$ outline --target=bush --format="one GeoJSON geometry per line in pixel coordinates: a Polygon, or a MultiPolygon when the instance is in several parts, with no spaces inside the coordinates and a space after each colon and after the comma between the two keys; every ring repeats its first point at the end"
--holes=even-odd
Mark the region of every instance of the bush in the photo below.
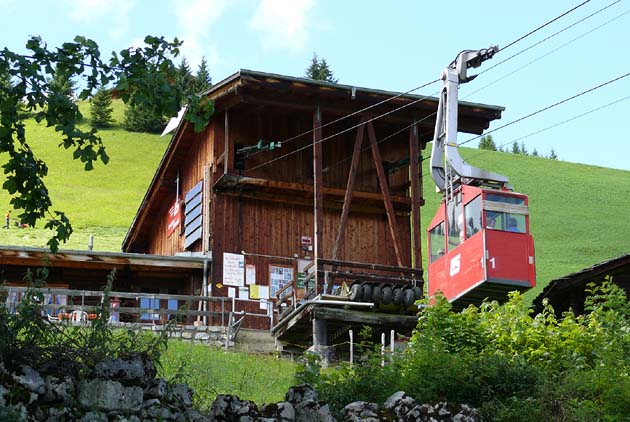
{"type": "Polygon", "coordinates": [[[587,302],[588,314],[576,317],[569,313],[558,319],[548,303],[541,314],[533,316],[519,293],[512,293],[507,303],[500,305],[495,302],[484,303],[478,308],[472,306],[459,313],[454,313],[444,297],[438,296],[432,305],[423,310],[406,352],[387,358],[385,366],[381,366],[382,359],[376,348],[366,354],[361,363],[352,367],[343,363],[335,370],[319,370],[314,360],[310,360],[299,375],[301,379],[312,383],[335,412],[339,412],[350,401],[361,400],[382,403],[385,398],[399,390],[405,391],[420,403],[446,401],[453,406],[464,403],[477,407],[484,420],[509,421],[565,420],[580,421],[615,421],[630,420],[630,313],[624,291],[608,280],[600,285],[591,285],[587,302]]]}

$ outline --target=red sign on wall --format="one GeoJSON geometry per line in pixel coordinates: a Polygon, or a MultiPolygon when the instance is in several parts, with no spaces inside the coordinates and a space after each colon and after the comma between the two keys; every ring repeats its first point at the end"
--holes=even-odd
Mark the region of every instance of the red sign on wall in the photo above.
{"type": "Polygon", "coordinates": [[[180,225],[180,207],[179,202],[177,199],[169,209],[168,214],[167,235],[170,236],[180,225]]]}

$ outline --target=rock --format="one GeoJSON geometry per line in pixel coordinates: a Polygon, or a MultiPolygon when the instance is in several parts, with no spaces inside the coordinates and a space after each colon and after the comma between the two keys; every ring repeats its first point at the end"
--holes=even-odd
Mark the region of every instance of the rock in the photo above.
{"type": "Polygon", "coordinates": [[[391,395],[384,403],[383,408],[387,411],[391,413],[395,420],[402,421],[406,420],[405,417],[417,404],[414,399],[406,394],[405,392],[400,391],[391,395]]]}
{"type": "Polygon", "coordinates": [[[72,378],[68,377],[61,379],[57,377],[48,375],[45,379],[45,393],[41,399],[43,403],[48,403],[61,402],[68,405],[74,403],[75,386],[72,378]]]}
{"type": "Polygon", "coordinates": [[[139,356],[135,356],[130,359],[125,360],[121,359],[108,359],[97,364],[94,371],[98,377],[113,380],[119,381],[125,385],[136,385],[145,384],[155,377],[156,373],[155,367],[153,363],[139,356]]]}
{"type": "Polygon", "coordinates": [[[161,379],[152,379],[144,390],[144,395],[145,399],[148,398],[156,398],[161,399],[165,397],[167,393],[167,384],[164,379],[160,378],[161,379]]]}
{"type": "Polygon", "coordinates": [[[357,401],[349,404],[344,407],[343,412],[344,421],[353,422],[375,422],[379,421],[379,407],[376,403],[372,403],[363,401],[357,401]]]}
{"type": "Polygon", "coordinates": [[[141,388],[136,386],[129,387],[125,387],[117,381],[94,379],[90,381],[82,381],[79,387],[78,400],[79,404],[85,408],[107,411],[137,412],[142,406],[143,393],[141,388]]]}
{"type": "Polygon", "coordinates": [[[78,421],[83,422],[107,422],[108,418],[106,414],[101,412],[93,411],[89,411],[78,421]]]}
{"type": "Polygon", "coordinates": [[[256,418],[259,414],[256,404],[250,401],[246,401],[240,400],[237,396],[227,395],[218,395],[211,407],[211,414],[217,422],[222,421],[235,421],[244,416],[249,416],[256,418]]]}
{"type": "Polygon", "coordinates": [[[6,401],[5,396],[8,391],[4,386],[0,385],[0,408],[4,408],[6,405],[6,401]]]}
{"type": "Polygon", "coordinates": [[[318,395],[316,391],[308,384],[301,384],[301,385],[290,387],[285,396],[285,400],[290,403],[294,404],[306,401],[318,401],[318,395]]]}
{"type": "Polygon", "coordinates": [[[184,384],[176,384],[171,388],[171,393],[169,398],[171,403],[181,405],[188,407],[192,406],[192,402],[193,390],[184,384]]]}
{"type": "Polygon", "coordinates": [[[28,366],[21,366],[22,375],[13,374],[13,378],[16,383],[26,389],[34,393],[39,394],[43,394],[45,391],[45,382],[39,373],[28,366]]]}

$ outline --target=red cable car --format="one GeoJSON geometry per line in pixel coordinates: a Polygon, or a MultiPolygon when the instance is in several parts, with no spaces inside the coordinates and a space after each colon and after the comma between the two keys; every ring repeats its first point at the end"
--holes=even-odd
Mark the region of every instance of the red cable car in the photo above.
{"type": "Polygon", "coordinates": [[[471,304],[479,304],[486,298],[505,301],[509,291],[516,290],[524,291],[535,285],[534,247],[529,225],[528,197],[514,192],[509,187],[507,177],[475,167],[465,162],[459,154],[457,141],[458,123],[458,85],[470,81],[476,77],[467,75],[467,69],[478,67],[498,52],[498,47],[493,46],[487,49],[462,51],[442,73],[443,86],[440,95],[431,158],[431,173],[438,191],[443,192],[443,200],[438,211],[428,228],[429,252],[428,279],[428,292],[430,297],[440,290],[457,310],[471,304]]]}
{"type": "Polygon", "coordinates": [[[428,292],[431,297],[439,290],[458,309],[474,304],[478,305],[485,299],[504,301],[511,290],[525,291],[535,286],[534,246],[529,226],[528,199],[526,195],[509,191],[463,185],[455,190],[448,201],[443,200],[428,229],[429,251],[428,282],[428,292]]]}

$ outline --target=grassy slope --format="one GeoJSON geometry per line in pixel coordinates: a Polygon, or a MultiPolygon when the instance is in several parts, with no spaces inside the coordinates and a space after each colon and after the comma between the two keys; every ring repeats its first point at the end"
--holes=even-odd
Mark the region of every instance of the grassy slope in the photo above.
{"type": "MultiPolygon", "coordinates": [[[[551,279],[619,255],[629,252],[630,225],[624,223],[624,206],[630,193],[630,172],[549,160],[541,158],[463,148],[462,155],[473,164],[508,176],[515,190],[530,195],[531,223],[536,245],[539,285],[531,295],[535,294],[551,279]]],[[[168,142],[168,137],[131,133],[121,130],[119,122],[111,129],[100,131],[112,161],[107,166],[99,165],[93,172],[84,172],[80,162],[69,160],[72,154],[56,147],[58,136],[50,129],[29,120],[27,127],[27,136],[34,150],[49,164],[50,172],[47,181],[55,208],[66,211],[73,222],[75,233],[66,248],[85,249],[88,235],[95,234],[95,249],[110,251],[118,250],[168,142]]],[[[13,230],[0,230],[0,244],[44,246],[50,234],[42,229],[13,230]]],[[[424,190],[427,205],[423,209],[423,227],[425,228],[435,212],[439,199],[428,173],[428,161],[424,162],[424,190]]],[[[0,190],[0,212],[8,208],[9,199],[5,191],[0,190]]],[[[115,101],[115,120],[122,122],[123,105],[115,101]]],[[[84,115],[90,115],[85,106],[84,115]]]]}
{"type": "MultiPolygon", "coordinates": [[[[598,262],[630,252],[630,226],[624,221],[630,192],[630,172],[586,165],[576,164],[529,156],[462,148],[462,156],[470,163],[508,176],[515,191],[529,195],[531,217],[530,221],[536,249],[538,286],[527,294],[532,299],[552,279],[589,266],[598,262]]],[[[430,176],[426,176],[424,183],[427,204],[423,209],[423,228],[427,225],[434,214],[440,198],[435,192],[430,176]]],[[[423,174],[428,174],[427,161],[423,174]]]]}
{"type": "MultiPolygon", "coordinates": [[[[95,250],[119,251],[122,241],[158,165],[169,139],[155,135],[126,132],[119,127],[123,114],[123,104],[115,101],[114,108],[114,117],[117,123],[112,128],[99,131],[111,160],[108,165],[97,164],[92,172],[85,172],[82,163],[72,159],[72,152],[57,147],[60,136],[51,129],[31,121],[27,121],[27,139],[35,153],[49,165],[49,176],[45,179],[53,201],[53,209],[64,210],[71,220],[75,231],[70,241],[64,248],[85,249],[89,234],[95,235],[95,250]]],[[[43,221],[36,229],[0,231],[0,243],[40,247],[45,246],[50,234],[43,229],[43,221]]],[[[5,190],[0,190],[0,209],[3,215],[9,207],[9,198],[5,190]]],[[[87,107],[82,107],[85,117],[90,116],[87,107]]]]}

